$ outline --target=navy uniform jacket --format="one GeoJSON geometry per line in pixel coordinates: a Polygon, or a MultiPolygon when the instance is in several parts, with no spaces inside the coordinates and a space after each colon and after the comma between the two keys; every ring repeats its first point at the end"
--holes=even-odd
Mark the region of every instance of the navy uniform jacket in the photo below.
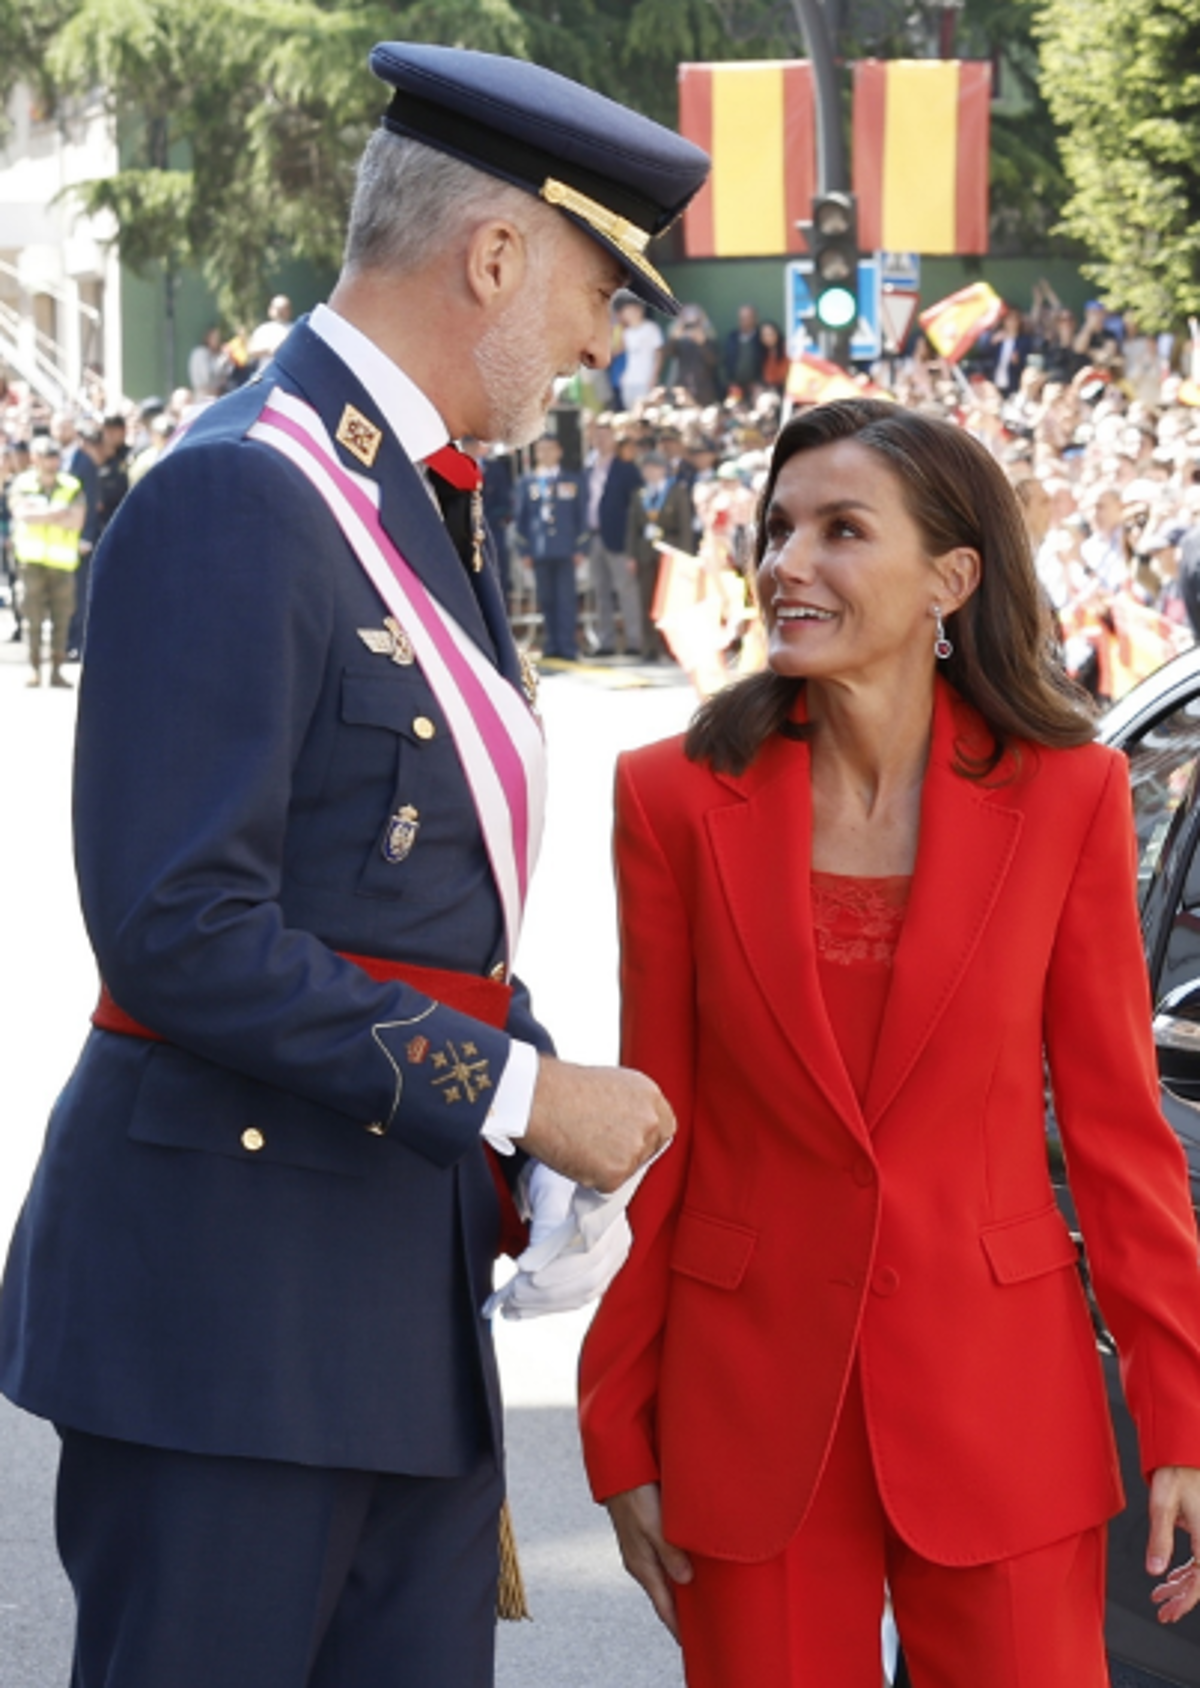
{"type": "Polygon", "coordinates": [[[571,558],[582,548],[587,527],[586,491],[583,478],[573,472],[560,469],[553,477],[546,479],[537,471],[522,476],[517,489],[515,523],[521,548],[535,562],[571,558]]]}
{"type": "Polygon", "coordinates": [[[494,576],[465,570],[421,481],[369,395],[321,339],[298,324],[264,380],[211,407],[125,502],[98,552],[80,704],[75,791],[77,867],[85,916],[100,970],[120,1007],[169,1041],[160,1044],[94,1029],[52,1116],[41,1162],[15,1235],[0,1302],[0,1388],[22,1407],[77,1429],[174,1449],[426,1474],[459,1473],[499,1438],[494,1358],[480,1307],[489,1289],[499,1210],[479,1134],[513,1036],[549,1048],[519,988],[506,1033],[490,1029],[399,984],[374,984],[339,951],[485,975],[504,959],[504,921],[472,801],[444,717],[419,669],[369,651],[358,630],[381,630],[386,611],[314,488],[274,449],[245,437],[275,382],[309,400],[333,436],[348,402],[384,432],[371,470],[338,447],[346,467],[378,482],[383,524],[422,580],[516,686],[520,675],[494,576]],[[389,818],[407,804],[419,813],[416,843],[404,861],[385,858],[389,818]],[[490,1088],[441,1083],[456,1050],[490,1088]]]}

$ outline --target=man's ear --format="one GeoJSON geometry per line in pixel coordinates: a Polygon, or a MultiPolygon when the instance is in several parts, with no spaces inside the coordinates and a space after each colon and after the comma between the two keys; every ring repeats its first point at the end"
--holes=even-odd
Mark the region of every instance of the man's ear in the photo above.
{"type": "Polygon", "coordinates": [[[527,238],[516,224],[506,219],[492,219],[478,225],[469,237],[466,258],[466,277],[469,290],[478,303],[488,309],[508,305],[521,290],[528,268],[527,238]]]}

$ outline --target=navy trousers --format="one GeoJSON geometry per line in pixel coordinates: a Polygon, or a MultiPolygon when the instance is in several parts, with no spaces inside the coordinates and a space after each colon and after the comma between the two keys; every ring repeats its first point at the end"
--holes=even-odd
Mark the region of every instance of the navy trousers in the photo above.
{"type": "Polygon", "coordinates": [[[492,1688],[501,1478],[489,1454],[465,1477],[433,1478],[311,1468],[277,1462],[189,1455],[63,1430],[57,1501],[58,1548],[77,1599],[78,1619],[71,1688],[381,1688],[492,1688]]]}
{"type": "Polygon", "coordinates": [[[575,628],[577,612],[575,567],[573,557],[540,559],[534,563],[538,607],[543,619],[543,655],[553,658],[574,660],[577,653],[575,628]]]}

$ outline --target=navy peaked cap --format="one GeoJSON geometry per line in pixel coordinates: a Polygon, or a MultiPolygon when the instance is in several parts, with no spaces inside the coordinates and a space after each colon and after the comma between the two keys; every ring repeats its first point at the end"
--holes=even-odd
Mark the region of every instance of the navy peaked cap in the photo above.
{"type": "Polygon", "coordinates": [[[667,284],[645,255],[649,240],[674,223],[706,179],[711,162],[704,152],[665,127],[579,84],[528,61],[439,46],[394,41],[376,46],[369,57],[373,72],[396,91],[382,122],[385,127],[457,158],[540,197],[556,207],[625,264],[630,289],[648,303],[673,315],[680,309],[667,284]]]}

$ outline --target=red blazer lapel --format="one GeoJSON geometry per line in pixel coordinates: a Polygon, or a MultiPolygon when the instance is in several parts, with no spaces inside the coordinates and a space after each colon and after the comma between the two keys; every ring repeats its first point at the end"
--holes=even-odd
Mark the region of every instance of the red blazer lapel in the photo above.
{"type": "Polygon", "coordinates": [[[977,947],[1012,860],[1022,825],[1022,814],[1005,803],[1006,786],[982,785],[953,771],[958,740],[977,737],[982,727],[977,716],[943,683],[938,684],[930,758],[923,791],[917,861],[905,923],[895,958],[893,978],[864,1109],[868,1125],[873,1130],[911,1071],[945,1011],[977,947]]]}
{"type": "Polygon", "coordinates": [[[742,800],[710,810],[706,818],[714,860],[735,931],[772,1017],[835,1111],[864,1145],[868,1139],[863,1115],[830,1024],[818,978],[811,909],[811,794],[808,746],[779,736],[766,744],[744,776],[719,776],[742,800]]]}

